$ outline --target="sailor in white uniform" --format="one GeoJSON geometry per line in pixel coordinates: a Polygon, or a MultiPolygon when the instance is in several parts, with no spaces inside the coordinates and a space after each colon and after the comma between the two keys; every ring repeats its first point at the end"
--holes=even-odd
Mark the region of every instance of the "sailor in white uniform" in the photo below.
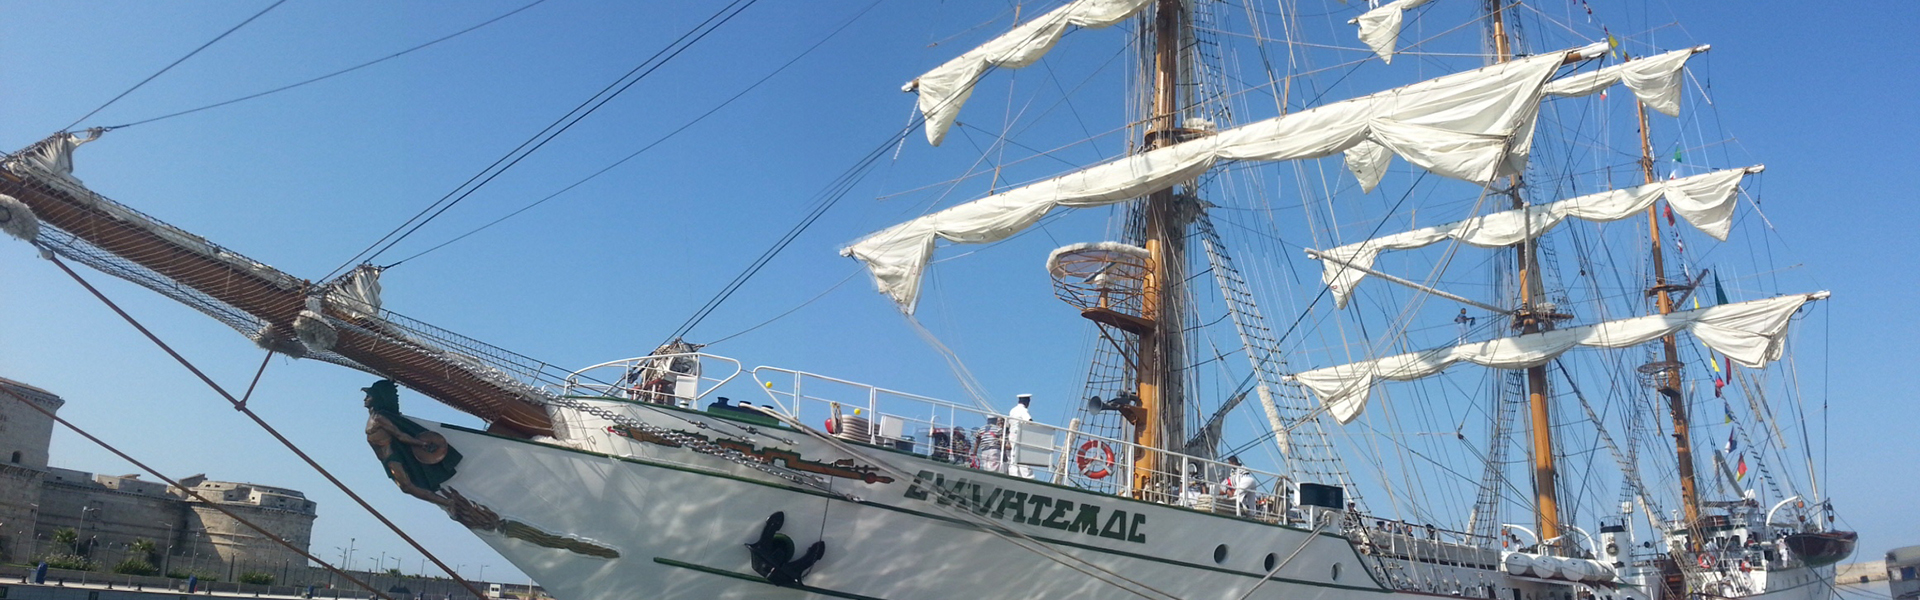
{"type": "Polygon", "coordinates": [[[1251,514],[1255,509],[1255,499],[1252,489],[1258,485],[1249,471],[1237,456],[1230,456],[1227,461],[1233,469],[1224,486],[1230,491],[1234,501],[1235,514],[1244,515],[1251,514]]]}
{"type": "Polygon", "coordinates": [[[1031,469],[1018,461],[1019,454],[1017,445],[1020,437],[1023,424],[1032,421],[1030,412],[1031,394],[1019,394],[1017,398],[1017,404],[1008,412],[1007,428],[1008,434],[1005,440],[1007,451],[1003,454],[1008,474],[1029,479],[1033,477],[1031,469]]]}

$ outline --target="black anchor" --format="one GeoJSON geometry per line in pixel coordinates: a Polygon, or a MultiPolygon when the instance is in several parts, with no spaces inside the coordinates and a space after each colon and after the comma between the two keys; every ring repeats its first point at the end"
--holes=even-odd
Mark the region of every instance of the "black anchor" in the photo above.
{"type": "Polygon", "coordinates": [[[785,521],[784,512],[775,512],[767,520],[757,541],[746,545],[751,555],[753,570],[775,586],[796,587],[803,585],[802,579],[816,562],[823,557],[826,549],[825,541],[817,541],[809,546],[805,554],[795,559],[795,543],[788,535],[778,533],[785,521]]]}

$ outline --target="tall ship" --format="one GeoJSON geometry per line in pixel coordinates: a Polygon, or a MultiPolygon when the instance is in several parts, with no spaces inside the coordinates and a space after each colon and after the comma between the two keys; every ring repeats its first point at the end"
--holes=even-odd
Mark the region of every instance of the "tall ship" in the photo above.
{"type": "MultiPolygon", "coordinates": [[[[1706,93],[1686,66],[1708,45],[1663,46],[1583,21],[1508,2],[1280,3],[1278,12],[1214,0],[1074,0],[1027,7],[1007,30],[913,78],[915,151],[946,151],[991,86],[1067,45],[1104,45],[1129,57],[1124,154],[1011,185],[999,174],[979,198],[932,209],[843,246],[911,327],[938,255],[955,245],[999,243],[1057,219],[1108,219],[1105,238],[1064,240],[1048,256],[1011,256],[1009,268],[1047,269],[1064,318],[1085,320],[1084,344],[1000,349],[1007,354],[1081,352],[1088,359],[1071,417],[1038,420],[1026,399],[989,398],[957,367],[968,397],[946,399],[705,352],[698,340],[672,339],[639,355],[583,367],[559,367],[387,311],[373,264],[319,282],[301,279],[102,195],[75,178],[76,149],[102,132],[62,132],[5,157],[0,173],[0,227],[49,255],[136,282],[231,326],[268,351],[368,372],[369,441],[401,493],[439,506],[558,598],[1207,598],[1362,599],[1401,595],[1521,600],[1825,599],[1856,535],[1839,529],[1812,458],[1791,340],[1827,291],[1772,288],[1771,257],[1736,239],[1771,229],[1745,184],[1764,168],[1698,149],[1679,117],[1706,93]],[[439,423],[402,414],[403,389],[457,408],[483,424],[439,423]],[[1340,81],[1361,67],[1385,85],[1342,97],[1340,81]]],[[[834,353],[834,340],[795,340],[834,353]]]]}

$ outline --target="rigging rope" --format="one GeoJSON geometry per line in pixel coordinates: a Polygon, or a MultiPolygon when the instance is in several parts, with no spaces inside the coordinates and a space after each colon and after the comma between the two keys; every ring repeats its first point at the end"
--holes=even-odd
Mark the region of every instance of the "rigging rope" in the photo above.
{"type": "Polygon", "coordinates": [[[69,130],[161,75],[207,48],[287,1],[288,0],[279,0],[275,2],[176,60],[136,84],[63,128],[62,130],[69,130]]]}
{"type": "Polygon", "coordinates": [[[649,75],[754,4],[759,0],[735,0],[714,14],[563,115],[454,189],[426,207],[327,274],[323,279],[331,279],[353,265],[379,256],[508,170],[649,75]]]}
{"type": "Polygon", "coordinates": [[[816,197],[821,198],[802,219],[695,312],[672,333],[666,337],[665,343],[681,338],[708,316],[795,239],[849,193],[856,184],[886,155],[888,150],[913,131],[925,119],[917,117],[905,127],[894,132],[826,186],[816,197]]]}
{"type": "Polygon", "coordinates": [[[197,377],[210,388],[234,405],[235,409],[245,415],[339,489],[416,550],[450,575],[455,581],[478,597],[484,597],[478,588],[463,578],[366,501],[254,412],[172,348],[68,266],[48,247],[38,242],[32,244],[41,250],[49,260],[197,377]]]}
{"type": "Polygon", "coordinates": [[[432,247],[401,259],[388,266],[390,268],[427,254],[471,236],[547,202],[604,174],[663,143],[711,116],[757,88],[810,54],[840,33],[879,4],[883,0],[875,0],[820,40],[752,84],[705,112],[630,154],[542,198],[497,219],[432,247]]]}
{"type": "Polygon", "coordinates": [[[865,269],[857,269],[846,277],[815,296],[790,309],[775,316],[743,330],[708,342],[704,345],[709,347],[756,330],[792,314],[808,306],[835,291],[859,274],[865,269]]]}
{"type": "Polygon", "coordinates": [[[248,95],[224,101],[118,125],[106,127],[107,130],[115,130],[176,117],[233,104],[277,93],[335,77],[399,57],[440,43],[484,27],[543,3],[548,0],[535,0],[528,4],[480,23],[453,33],[380,58],[295,83],[248,95]]]}

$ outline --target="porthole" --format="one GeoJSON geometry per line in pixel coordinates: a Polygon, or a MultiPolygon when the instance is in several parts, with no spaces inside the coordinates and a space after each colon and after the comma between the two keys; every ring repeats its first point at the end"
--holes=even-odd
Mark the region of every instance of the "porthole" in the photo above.
{"type": "Polygon", "coordinates": [[[1264,557],[1263,566],[1266,571],[1271,572],[1277,567],[1278,559],[1276,555],[1271,552],[1264,557]]]}
{"type": "Polygon", "coordinates": [[[1229,551],[1228,546],[1224,544],[1220,544],[1213,550],[1213,559],[1216,564],[1222,564],[1226,561],[1229,551]]]}
{"type": "Polygon", "coordinates": [[[1337,581],[1340,579],[1341,573],[1341,565],[1337,563],[1332,566],[1331,571],[1331,576],[1332,580],[1337,581]]]}

